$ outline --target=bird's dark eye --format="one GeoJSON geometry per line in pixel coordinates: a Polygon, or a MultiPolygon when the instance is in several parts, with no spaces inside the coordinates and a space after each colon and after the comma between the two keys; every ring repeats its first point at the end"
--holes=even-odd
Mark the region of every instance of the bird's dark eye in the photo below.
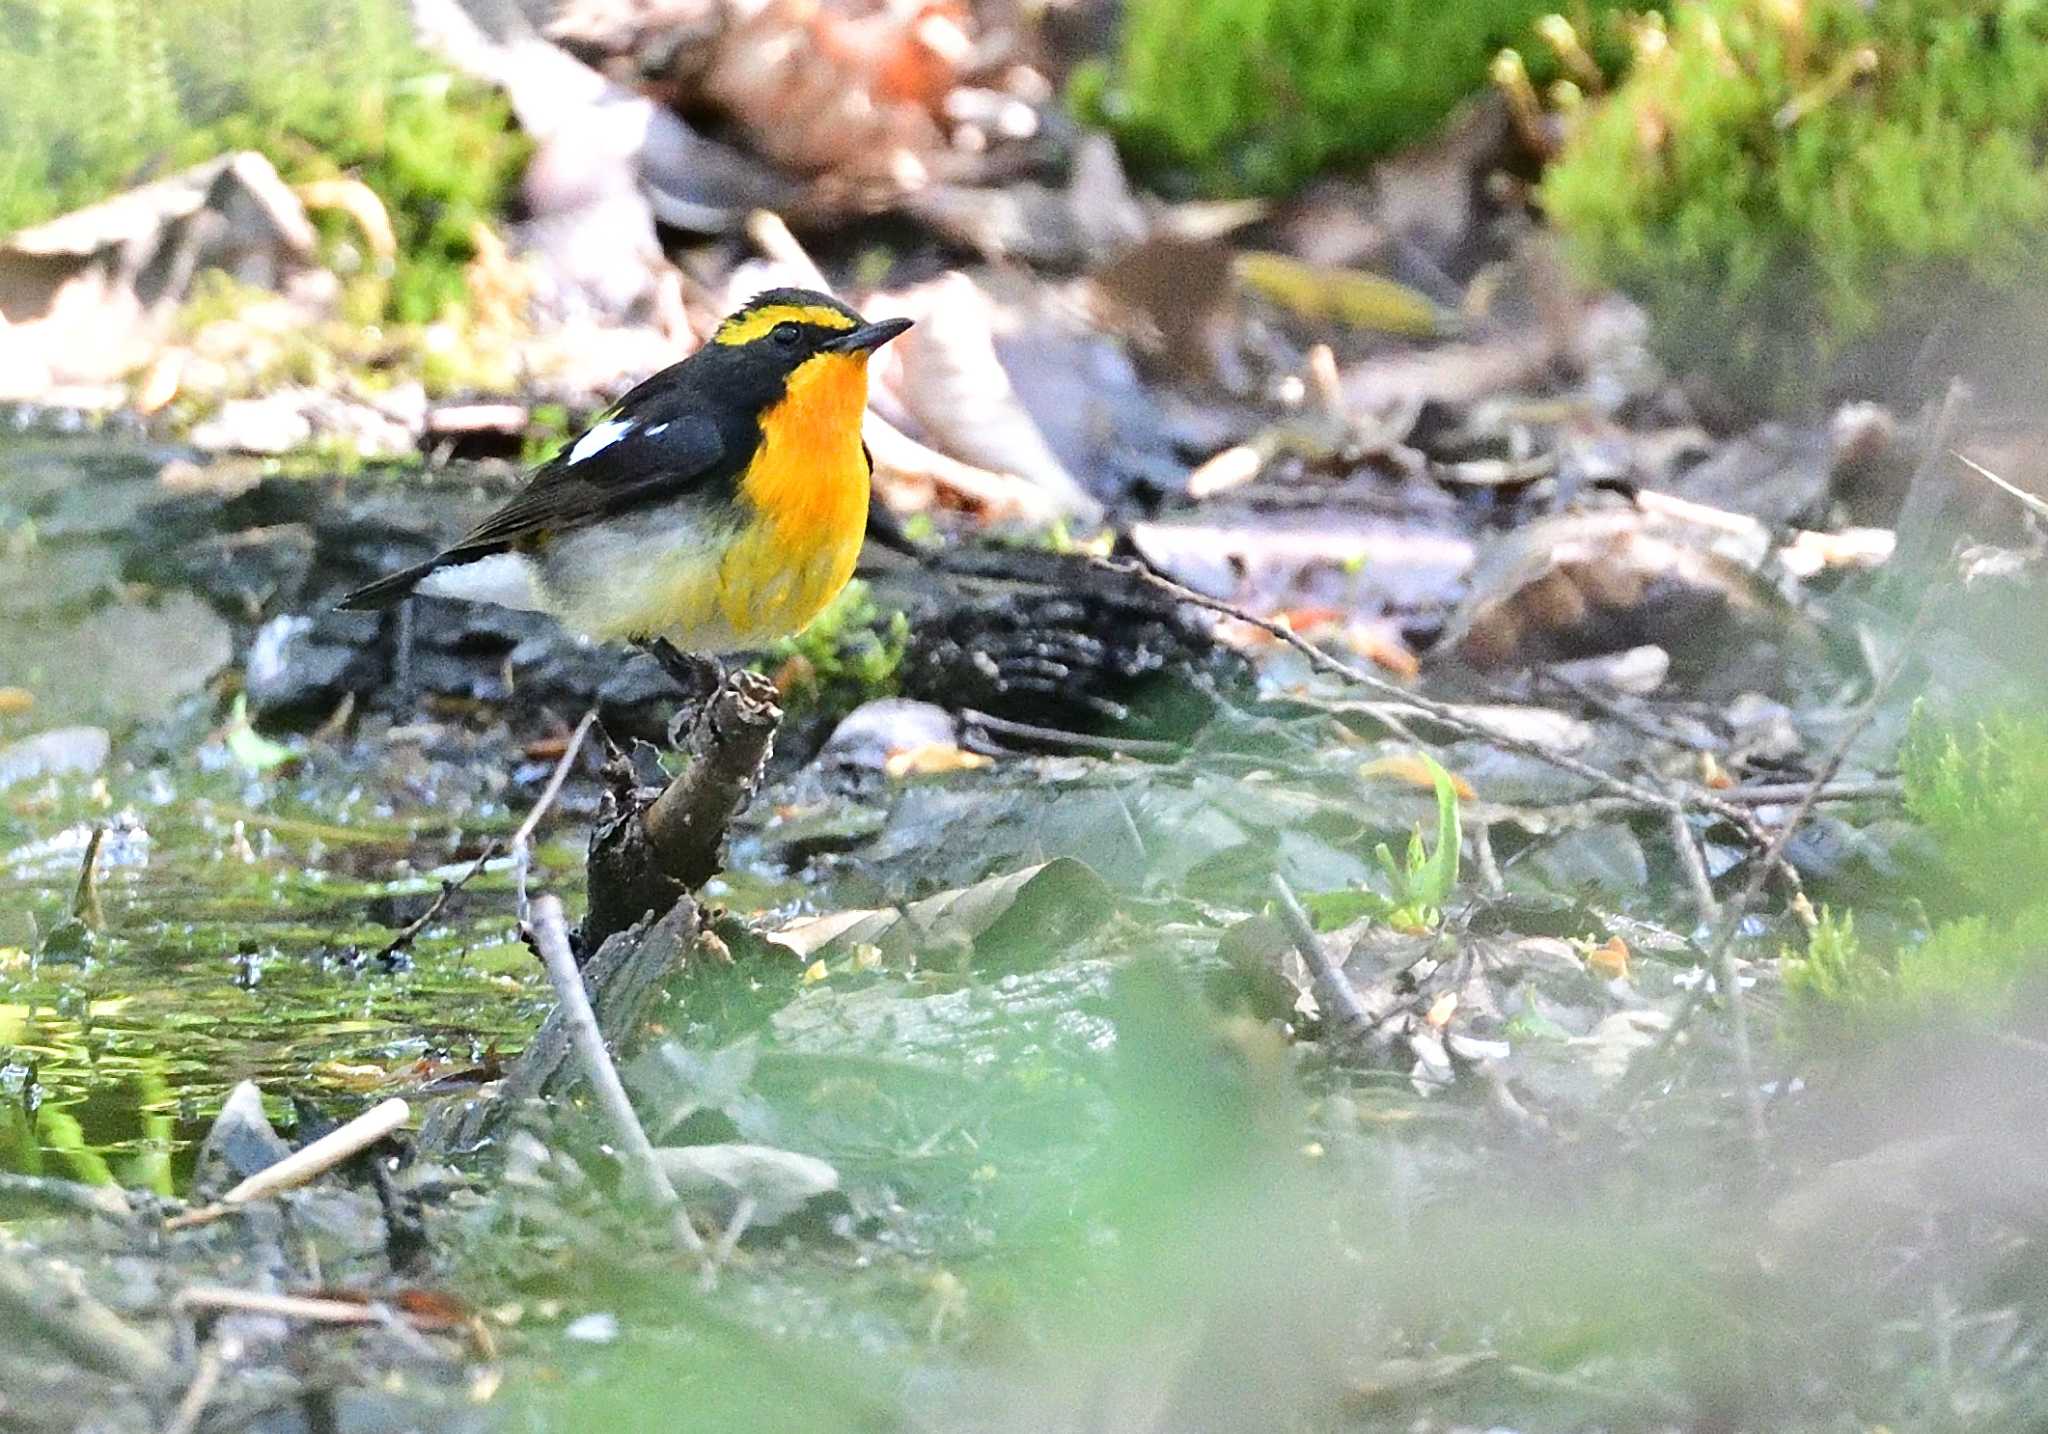
{"type": "Polygon", "coordinates": [[[772,331],[772,337],[777,344],[785,348],[794,347],[800,339],[801,333],[799,326],[792,322],[783,322],[776,325],[772,331]]]}

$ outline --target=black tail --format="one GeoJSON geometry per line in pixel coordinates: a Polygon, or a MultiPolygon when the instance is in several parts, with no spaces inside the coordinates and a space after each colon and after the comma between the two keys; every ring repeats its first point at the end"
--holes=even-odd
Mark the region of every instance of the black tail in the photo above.
{"type": "Polygon", "coordinates": [[[417,584],[444,562],[447,555],[443,554],[388,575],[349,593],[337,603],[337,608],[344,610],[372,610],[392,607],[411,595],[417,584]]]}

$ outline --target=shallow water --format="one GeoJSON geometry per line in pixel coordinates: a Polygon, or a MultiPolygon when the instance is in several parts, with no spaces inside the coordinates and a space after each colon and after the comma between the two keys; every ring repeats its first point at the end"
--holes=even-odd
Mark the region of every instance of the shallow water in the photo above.
{"type": "Polygon", "coordinates": [[[415,1085],[511,1054],[532,1025],[542,983],[527,951],[511,942],[510,881],[501,861],[477,876],[398,961],[376,955],[493,836],[507,833],[525,807],[495,763],[470,769],[461,733],[426,728],[414,742],[324,745],[258,771],[220,729],[236,629],[188,594],[152,591],[123,578],[121,529],[155,490],[160,453],[129,441],[0,442],[0,688],[13,689],[0,710],[0,1167],[172,1188],[217,1102],[237,1080],[256,1079],[288,1125],[288,1092],[340,1115],[394,1085],[415,1085]],[[107,827],[97,865],[98,930],[71,919],[83,854],[94,826],[107,827]]]}

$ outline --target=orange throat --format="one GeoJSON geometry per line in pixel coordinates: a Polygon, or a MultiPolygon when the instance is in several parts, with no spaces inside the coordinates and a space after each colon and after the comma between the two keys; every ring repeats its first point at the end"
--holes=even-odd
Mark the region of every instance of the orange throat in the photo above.
{"type": "Polygon", "coordinates": [[[865,533],[869,499],[869,471],[860,436],[867,391],[866,354],[820,354],[791,374],[785,396],[761,416],[762,444],[740,480],[741,497],[757,517],[722,563],[721,605],[735,631],[782,634],[802,629],[836,596],[850,577],[865,533]]]}

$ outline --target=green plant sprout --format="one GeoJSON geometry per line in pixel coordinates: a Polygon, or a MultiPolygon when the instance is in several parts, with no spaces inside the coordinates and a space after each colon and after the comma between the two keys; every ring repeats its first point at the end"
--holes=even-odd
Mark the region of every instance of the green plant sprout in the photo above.
{"type": "Polygon", "coordinates": [[[1404,857],[1397,860],[1386,843],[1377,844],[1372,855],[1389,880],[1390,895],[1360,888],[1304,896],[1303,904],[1320,928],[1327,929],[1367,917],[1379,919],[1400,930],[1415,932],[1435,930],[1441,923],[1444,908],[1457,888],[1462,832],[1456,787],[1450,774],[1427,753],[1418,755],[1433,783],[1437,807],[1437,830],[1434,848],[1426,846],[1420,825],[1411,832],[1404,857]]]}

